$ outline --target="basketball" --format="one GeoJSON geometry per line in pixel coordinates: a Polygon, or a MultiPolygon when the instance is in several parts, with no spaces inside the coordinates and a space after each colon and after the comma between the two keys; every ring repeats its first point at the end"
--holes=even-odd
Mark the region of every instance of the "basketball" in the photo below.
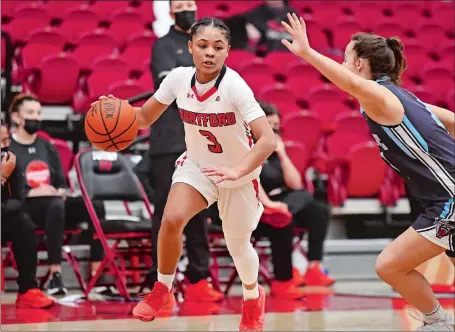
{"type": "Polygon", "coordinates": [[[88,112],[85,119],[85,131],[87,138],[96,149],[111,152],[117,152],[125,149],[132,144],[138,133],[139,127],[134,108],[130,104],[124,100],[113,98],[106,98],[95,102],[88,112]]]}

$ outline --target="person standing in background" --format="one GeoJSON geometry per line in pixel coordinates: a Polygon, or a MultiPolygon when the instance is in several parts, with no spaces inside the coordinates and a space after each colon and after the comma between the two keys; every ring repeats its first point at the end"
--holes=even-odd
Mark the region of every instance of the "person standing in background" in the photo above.
{"type": "MultiPolygon", "coordinates": [[[[150,165],[148,174],[150,182],[154,184],[155,193],[153,202],[155,207],[155,213],[152,220],[152,257],[154,264],[151,273],[151,287],[157,279],[157,240],[165,205],[171,185],[176,160],[186,149],[184,134],[184,129],[176,103],[170,105],[168,109],[151,127],[149,154],[144,158],[149,158],[150,165]]],[[[195,1],[176,1],[170,0],[170,15],[176,22],[170,29],[168,34],[160,38],[155,42],[152,52],[151,70],[155,89],[157,89],[170,71],[177,67],[194,65],[192,57],[188,50],[189,32],[196,19],[197,6],[195,1]]],[[[184,231],[186,239],[186,250],[189,262],[187,268],[186,275],[190,283],[187,287],[185,293],[185,300],[197,300],[209,302],[217,302],[224,298],[223,294],[213,289],[207,279],[209,275],[209,251],[207,233],[207,225],[208,211],[203,211],[190,220],[184,231]]]]}

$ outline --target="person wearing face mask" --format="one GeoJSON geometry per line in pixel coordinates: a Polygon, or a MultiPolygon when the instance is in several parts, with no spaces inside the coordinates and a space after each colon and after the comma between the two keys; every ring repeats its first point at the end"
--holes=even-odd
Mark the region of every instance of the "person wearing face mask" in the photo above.
{"type": "MultiPolygon", "coordinates": [[[[148,153],[144,158],[148,158],[147,163],[150,167],[147,175],[148,180],[141,176],[141,180],[154,184],[154,197],[149,197],[155,206],[155,213],[152,220],[152,256],[153,262],[157,262],[157,240],[165,205],[171,186],[175,164],[177,159],[186,149],[183,123],[180,118],[180,113],[174,101],[166,111],[151,127],[150,142],[151,142],[148,153]]],[[[151,65],[151,70],[155,89],[157,89],[169,72],[178,67],[194,66],[193,59],[188,49],[188,43],[190,39],[190,28],[195,22],[197,10],[196,1],[184,1],[170,0],[170,14],[176,23],[170,27],[168,34],[158,39],[153,45],[151,65]]],[[[188,262],[186,276],[189,282],[185,291],[185,300],[201,300],[207,302],[218,302],[224,298],[223,294],[213,289],[208,281],[209,273],[209,263],[210,259],[207,232],[207,226],[208,211],[203,211],[195,216],[185,228],[188,262]]],[[[155,263],[150,274],[150,287],[157,279],[157,268],[155,263]]]]}
{"type": "MultiPolygon", "coordinates": [[[[45,235],[48,254],[48,262],[51,274],[51,278],[47,288],[48,295],[63,295],[67,293],[61,274],[62,248],[65,227],[74,229],[81,222],[88,222],[90,218],[81,197],[67,197],[68,187],[58,151],[52,143],[37,135],[41,128],[41,104],[35,96],[26,94],[19,94],[13,100],[10,107],[10,113],[12,121],[16,126],[16,130],[12,135],[10,150],[21,160],[24,166],[25,181],[24,186],[26,197],[24,205],[25,212],[30,216],[34,224],[45,231],[45,235]]],[[[102,260],[104,255],[101,244],[93,239],[90,243],[90,258],[92,271],[96,271],[97,267],[102,260]]],[[[95,209],[99,217],[103,220],[105,215],[103,202],[94,202],[95,209]]]]}
{"type": "Polygon", "coordinates": [[[13,254],[17,265],[18,275],[17,281],[18,287],[18,293],[16,302],[16,306],[20,308],[45,308],[53,305],[55,301],[47,296],[39,290],[36,279],[37,261],[37,244],[34,226],[28,215],[24,213],[23,208],[24,195],[23,194],[23,173],[18,161],[13,153],[9,151],[10,138],[6,124],[2,123],[0,131],[1,147],[1,212],[2,227],[1,238],[2,245],[6,245],[7,242],[11,242],[13,254]]]}

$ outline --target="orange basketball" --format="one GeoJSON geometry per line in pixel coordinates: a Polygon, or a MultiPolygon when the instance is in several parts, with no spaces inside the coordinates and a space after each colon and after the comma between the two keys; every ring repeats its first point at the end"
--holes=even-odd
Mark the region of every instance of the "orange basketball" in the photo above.
{"type": "Polygon", "coordinates": [[[96,149],[112,152],[116,152],[126,149],[134,140],[138,134],[139,126],[134,108],[130,104],[123,100],[115,98],[105,98],[95,103],[88,112],[85,119],[85,132],[88,139],[96,149]]]}

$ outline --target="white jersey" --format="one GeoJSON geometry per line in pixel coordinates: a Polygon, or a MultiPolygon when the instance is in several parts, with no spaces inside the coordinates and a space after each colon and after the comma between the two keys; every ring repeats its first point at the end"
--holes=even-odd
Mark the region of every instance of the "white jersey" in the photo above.
{"type": "MultiPolygon", "coordinates": [[[[198,83],[195,76],[196,71],[194,67],[180,67],[170,71],[153,96],[162,104],[169,105],[176,99],[181,118],[184,123],[186,145],[187,149],[186,156],[201,167],[234,167],[239,165],[253,146],[253,141],[249,127],[249,123],[258,118],[265,116],[265,114],[256,100],[252,91],[238,73],[225,66],[219,76],[211,82],[204,84],[198,83]]],[[[220,184],[220,187],[232,188],[242,185],[259,177],[262,167],[258,167],[255,171],[235,181],[226,181],[220,184]]]]}

